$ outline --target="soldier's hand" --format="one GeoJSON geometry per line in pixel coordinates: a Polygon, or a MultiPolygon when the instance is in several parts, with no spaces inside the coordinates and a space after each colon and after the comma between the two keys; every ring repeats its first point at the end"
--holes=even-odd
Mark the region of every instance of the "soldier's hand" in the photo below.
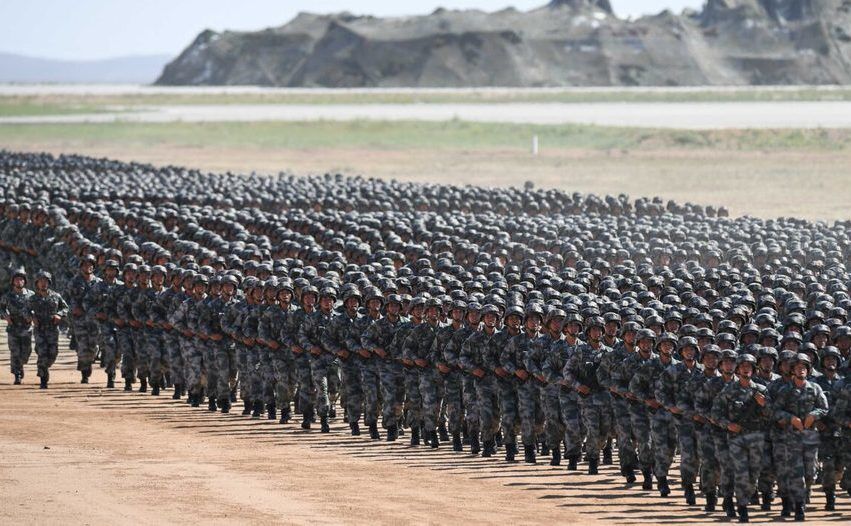
{"type": "Polygon", "coordinates": [[[348,359],[350,355],[349,351],[348,351],[344,349],[340,349],[336,354],[339,358],[343,360],[347,360],[348,359]]]}
{"type": "Polygon", "coordinates": [[[414,359],[414,363],[419,367],[423,368],[427,367],[428,364],[426,360],[421,358],[414,359]]]}
{"type": "Polygon", "coordinates": [[[39,324],[37,319],[33,319],[32,322],[33,326],[35,327],[39,327],[39,324]]]}
{"type": "Polygon", "coordinates": [[[363,348],[362,348],[357,351],[360,356],[366,359],[367,359],[371,356],[370,355],[369,351],[363,348]]]}
{"type": "Polygon", "coordinates": [[[695,422],[702,423],[700,424],[706,423],[706,419],[701,415],[695,415],[692,417],[695,422]]]}
{"type": "Polygon", "coordinates": [[[445,364],[440,362],[437,365],[438,370],[442,373],[445,374],[449,373],[451,369],[445,364]]]}
{"type": "Polygon", "coordinates": [[[504,378],[508,376],[508,372],[503,368],[502,367],[498,367],[494,369],[495,374],[500,377],[504,378]]]}
{"type": "Polygon", "coordinates": [[[62,320],[61,316],[57,315],[55,315],[52,317],[52,321],[54,325],[58,325],[62,320]]]}
{"type": "Polygon", "coordinates": [[[221,341],[223,338],[222,334],[218,333],[215,333],[210,336],[210,338],[214,341],[221,341]]]}
{"type": "Polygon", "coordinates": [[[296,345],[293,345],[291,349],[294,354],[301,354],[303,351],[304,350],[300,347],[296,345]]]}
{"type": "Polygon", "coordinates": [[[97,313],[95,317],[99,320],[106,320],[107,318],[107,316],[103,313],[97,313]]]}
{"type": "Polygon", "coordinates": [[[815,416],[814,416],[810,414],[804,419],[803,424],[805,429],[811,429],[813,426],[816,420],[815,416]]]}
{"type": "Polygon", "coordinates": [[[740,425],[735,423],[729,423],[727,427],[728,431],[735,433],[739,433],[743,430],[742,429],[740,425]]]}
{"type": "Polygon", "coordinates": [[[576,387],[576,391],[584,395],[586,395],[590,393],[590,389],[588,386],[584,385],[580,385],[576,387]]]}
{"type": "Polygon", "coordinates": [[[656,399],[652,398],[645,401],[648,406],[652,408],[657,409],[661,407],[661,405],[656,399]]]}
{"type": "Polygon", "coordinates": [[[757,403],[760,407],[765,407],[766,403],[766,399],[764,395],[758,392],[754,394],[754,398],[757,403]]]}
{"type": "Polygon", "coordinates": [[[385,350],[382,348],[375,348],[373,351],[375,354],[382,358],[386,358],[387,354],[385,350]]]}
{"type": "Polygon", "coordinates": [[[310,353],[316,356],[320,355],[321,353],[321,348],[317,347],[319,346],[315,346],[310,349],[310,353]]]}
{"type": "Polygon", "coordinates": [[[667,408],[669,412],[679,415],[683,413],[683,412],[679,407],[673,406],[668,408],[667,408]]]}
{"type": "Polygon", "coordinates": [[[478,378],[483,378],[485,375],[485,371],[480,368],[475,368],[472,372],[473,375],[478,378]]]}
{"type": "Polygon", "coordinates": [[[515,372],[515,375],[519,378],[524,381],[528,379],[529,375],[527,371],[522,369],[520,369],[515,372]]]}
{"type": "Polygon", "coordinates": [[[73,311],[72,309],[72,313],[75,317],[79,317],[83,315],[83,311],[82,310],[80,307],[74,307],[73,311]]]}
{"type": "Polygon", "coordinates": [[[790,425],[797,430],[801,431],[804,429],[804,425],[800,418],[796,417],[798,416],[794,416],[790,418],[790,425]]]}
{"type": "Polygon", "coordinates": [[[535,375],[536,379],[541,383],[545,384],[547,383],[546,378],[542,375],[535,375]]]}

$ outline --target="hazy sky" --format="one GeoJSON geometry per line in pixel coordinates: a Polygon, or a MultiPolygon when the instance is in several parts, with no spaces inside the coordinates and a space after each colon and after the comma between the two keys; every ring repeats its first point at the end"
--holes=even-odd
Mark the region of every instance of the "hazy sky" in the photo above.
{"type": "MultiPolygon", "coordinates": [[[[281,25],[301,11],[324,13],[348,10],[353,13],[391,16],[428,13],[440,6],[453,9],[475,8],[494,11],[510,5],[523,10],[545,5],[549,0],[387,0],[241,0],[66,0],[0,0],[0,51],[52,58],[73,59],[92,59],[135,54],[160,54],[177,55],[203,28],[249,30],[281,25]]],[[[699,7],[705,0],[611,0],[616,13],[621,16],[637,16],[657,13],[666,8],[678,12],[686,7],[699,7]]]]}

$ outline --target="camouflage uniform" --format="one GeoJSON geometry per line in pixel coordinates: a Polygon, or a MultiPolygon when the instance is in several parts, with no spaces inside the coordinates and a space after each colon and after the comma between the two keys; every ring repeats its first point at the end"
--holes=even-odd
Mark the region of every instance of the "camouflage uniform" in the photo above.
{"type": "MultiPolygon", "coordinates": [[[[768,421],[765,428],[764,441],[763,463],[758,482],[758,490],[769,503],[773,498],[773,489],[776,478],[775,453],[775,441],[779,432],[778,428],[768,421]]],[[[772,397],[776,395],[776,390],[772,392],[772,386],[781,377],[772,372],[768,378],[762,376],[759,371],[751,378],[754,382],[759,383],[769,389],[769,396],[772,397]]],[[[783,447],[778,444],[778,448],[783,447]]]]}
{"type": "Polygon", "coordinates": [[[476,394],[476,408],[472,411],[468,410],[467,431],[470,437],[475,436],[477,441],[480,434],[482,435],[482,442],[489,446],[493,437],[494,419],[497,401],[496,385],[493,375],[487,373],[483,378],[476,378],[473,374],[473,370],[480,369],[487,371],[484,367],[484,358],[492,344],[495,333],[488,334],[483,330],[472,333],[462,344],[459,362],[464,374],[473,378],[476,394]],[[489,428],[487,432],[482,432],[483,425],[489,428]]]}
{"type": "Polygon", "coordinates": [[[553,347],[559,340],[554,340],[549,334],[542,334],[536,345],[530,347],[524,358],[524,366],[531,376],[530,381],[538,384],[544,421],[544,430],[548,447],[552,449],[558,449],[560,454],[561,443],[563,432],[563,426],[560,413],[559,398],[560,385],[548,382],[544,370],[544,364],[553,347]]]}
{"type": "MultiPolygon", "coordinates": [[[[651,431],[654,454],[654,475],[658,478],[667,478],[677,445],[677,429],[673,415],[661,406],[659,409],[651,409],[651,431]]],[[[657,384],[666,368],[679,362],[673,358],[668,364],[662,363],[661,356],[657,356],[646,363],[636,372],[636,377],[643,377],[640,381],[649,387],[643,400],[657,399],[658,394],[657,384]]]]}
{"type": "MultiPolygon", "coordinates": [[[[680,465],[681,485],[684,487],[692,485],[696,482],[699,468],[699,461],[696,429],[692,419],[669,413],[676,429],[680,456],[680,465]]],[[[679,408],[678,399],[679,394],[686,389],[686,384],[690,382],[693,377],[703,376],[703,365],[695,364],[693,368],[689,370],[684,361],[669,366],[664,370],[658,380],[655,391],[656,399],[664,406],[660,411],[673,407],[679,408]]]]}
{"type": "Polygon", "coordinates": [[[608,408],[609,402],[608,392],[599,382],[597,373],[604,355],[613,350],[601,344],[596,349],[589,343],[583,343],[576,347],[573,354],[565,365],[564,375],[566,384],[575,389],[581,385],[587,386],[591,391],[587,394],[579,394],[579,401],[586,434],[586,454],[589,460],[595,463],[598,461],[600,452],[608,436],[611,425],[608,408]]]}
{"type": "MultiPolygon", "coordinates": [[[[496,376],[496,382],[498,394],[499,419],[498,423],[502,434],[504,445],[516,445],[516,437],[520,430],[519,405],[517,394],[515,378],[512,374],[504,377],[496,376]]],[[[488,353],[485,357],[485,363],[488,370],[495,372],[498,368],[502,368],[501,357],[502,352],[506,349],[511,338],[518,336],[507,329],[503,329],[492,338],[488,353]]]]}
{"type": "MultiPolygon", "coordinates": [[[[404,389],[404,410],[405,420],[404,424],[409,428],[420,427],[422,423],[422,399],[419,390],[419,380],[417,370],[412,366],[405,366],[403,363],[401,372],[404,389]]],[[[418,324],[413,320],[409,320],[401,325],[397,330],[390,347],[390,356],[401,363],[404,359],[404,346],[407,339],[413,330],[418,324]]]]}
{"type": "Polygon", "coordinates": [[[851,492],[851,382],[847,376],[835,386],[833,395],[835,404],[831,407],[829,415],[839,430],[836,450],[840,456],[836,459],[837,473],[845,472],[841,484],[842,489],[851,492]]]}
{"type": "Polygon", "coordinates": [[[72,316],[73,331],[76,340],[78,361],[77,369],[87,376],[91,374],[91,368],[97,354],[98,327],[94,318],[94,313],[86,312],[84,301],[90,289],[101,280],[94,276],[87,282],[81,275],[77,275],[71,282],[69,286],[68,301],[72,316]],[[79,311],[79,315],[73,314],[79,311]]]}
{"type": "Polygon", "coordinates": [[[10,363],[11,373],[17,377],[23,377],[23,367],[28,363],[32,350],[32,336],[31,313],[29,309],[29,302],[33,292],[28,289],[24,288],[21,293],[16,293],[10,290],[0,300],[0,315],[11,318],[12,323],[6,325],[7,340],[10,351],[10,363]]]}
{"type": "Polygon", "coordinates": [[[299,328],[299,345],[307,351],[315,347],[320,349],[320,353],[311,355],[311,373],[314,387],[316,391],[314,406],[319,416],[327,418],[329,414],[330,405],[328,380],[329,374],[329,368],[335,357],[327,352],[321,351],[321,338],[331,320],[332,313],[325,313],[321,309],[317,309],[305,318],[299,328]]]}
{"type": "MultiPolygon", "coordinates": [[[[814,428],[799,431],[787,424],[785,429],[784,452],[785,475],[790,498],[797,504],[805,503],[810,488],[815,479],[819,437],[818,431],[814,428]]],[[[819,385],[808,380],[800,388],[792,381],[779,390],[773,404],[775,420],[787,422],[794,416],[803,420],[808,416],[813,416],[817,421],[827,416],[828,410],[827,398],[819,385]]]]}
{"type": "MultiPolygon", "coordinates": [[[[225,306],[220,319],[220,323],[223,330],[233,344],[233,354],[231,362],[228,366],[229,370],[235,367],[237,371],[237,377],[240,397],[245,403],[253,400],[249,391],[250,383],[248,379],[248,349],[243,340],[242,323],[249,306],[244,297],[235,297],[225,306]]],[[[217,360],[218,369],[222,375],[225,355],[220,354],[217,360]]]]}
{"type": "Polygon", "coordinates": [[[363,391],[364,407],[364,421],[367,426],[377,425],[380,411],[380,370],[382,360],[372,352],[374,342],[369,342],[366,337],[370,332],[371,328],[380,322],[381,318],[373,318],[367,314],[360,318],[354,328],[354,336],[358,353],[368,353],[368,358],[359,354],[358,358],[361,363],[361,383],[363,391]]]}
{"type": "Polygon", "coordinates": [[[526,448],[536,446],[538,436],[543,428],[543,414],[541,406],[540,389],[540,383],[530,375],[526,380],[521,380],[514,374],[520,370],[526,370],[525,359],[531,353],[539,353],[543,342],[538,335],[531,336],[526,332],[522,332],[509,340],[508,344],[501,354],[501,366],[510,374],[514,376],[517,387],[521,430],[521,440],[526,448]]]}
{"type": "Polygon", "coordinates": [[[49,369],[54,363],[58,354],[58,344],[59,328],[52,317],[57,316],[64,319],[68,313],[68,306],[59,294],[49,289],[44,297],[36,292],[29,297],[29,309],[32,313],[34,324],[35,347],[37,358],[38,376],[42,378],[45,382],[49,376],[49,369]]]}
{"type": "Polygon", "coordinates": [[[278,305],[268,307],[260,321],[258,337],[267,342],[278,342],[278,349],[270,345],[264,352],[269,354],[271,358],[271,371],[265,371],[264,384],[267,400],[271,394],[276,407],[280,409],[282,417],[289,416],[290,410],[292,387],[290,383],[292,370],[295,366],[291,348],[281,344],[292,309],[285,310],[278,305]]]}
{"type": "MultiPolygon", "coordinates": [[[[162,337],[163,349],[161,354],[165,363],[164,372],[167,372],[170,383],[174,386],[175,390],[179,396],[182,389],[185,384],[184,376],[185,368],[180,351],[179,334],[173,327],[167,328],[163,326],[162,337]]],[[[185,298],[185,296],[182,291],[178,291],[173,288],[166,288],[157,296],[158,306],[158,310],[167,313],[173,312],[185,298]]],[[[168,313],[163,321],[168,321],[168,313]]]]}
{"type": "Polygon", "coordinates": [[[683,411],[682,415],[683,421],[688,420],[692,422],[694,426],[700,474],[700,489],[706,496],[713,496],[717,495],[718,477],[718,461],[716,457],[711,425],[706,419],[711,409],[712,400],[702,400],[703,412],[698,402],[705,383],[719,376],[717,369],[709,376],[705,370],[700,373],[688,377],[684,386],[677,393],[677,406],[683,411]],[[694,421],[696,416],[703,421],[699,422],[694,421]]]}
{"type": "Polygon", "coordinates": [[[304,320],[309,314],[302,308],[298,308],[287,317],[285,326],[282,328],[281,339],[283,345],[291,349],[295,348],[301,352],[293,351],[294,365],[296,370],[297,394],[297,408],[304,415],[310,417],[314,414],[313,401],[316,395],[310,368],[311,358],[308,349],[304,349],[299,342],[298,337],[299,329],[302,325],[304,320]]]}
{"type": "Polygon", "coordinates": [[[565,338],[555,341],[548,352],[542,368],[543,373],[550,384],[558,386],[559,392],[558,396],[560,417],[563,431],[563,438],[565,445],[565,456],[569,459],[578,459],[581,454],[583,437],[581,413],[579,405],[579,395],[572,387],[566,384],[564,369],[578,345],[584,343],[577,339],[576,345],[571,345],[565,338]]]}
{"type": "Polygon", "coordinates": [[[432,344],[432,353],[449,368],[449,372],[443,374],[444,396],[444,403],[446,410],[450,433],[456,435],[462,432],[464,417],[463,392],[463,374],[461,370],[460,355],[460,347],[454,344],[450,346],[456,333],[465,329],[463,324],[457,330],[452,324],[438,329],[432,344]]]}
{"type": "Polygon", "coordinates": [[[83,301],[85,312],[91,313],[98,328],[98,346],[101,350],[101,364],[110,380],[114,379],[118,355],[115,326],[113,322],[115,315],[115,289],[123,284],[118,281],[109,282],[104,279],[98,282],[90,288],[83,301]]]}
{"type": "Polygon", "coordinates": [[[216,390],[218,396],[229,396],[233,401],[237,382],[237,372],[236,346],[240,344],[233,340],[234,322],[232,317],[235,308],[239,303],[237,299],[233,297],[227,300],[221,296],[219,302],[215,307],[214,314],[215,318],[210,320],[210,325],[208,330],[212,330],[211,334],[222,333],[223,337],[216,346],[216,354],[215,365],[218,384],[216,390]]]}
{"type": "Polygon", "coordinates": [[[338,357],[342,376],[342,387],[345,392],[343,397],[350,425],[359,421],[362,415],[363,405],[363,391],[361,379],[360,361],[356,353],[360,345],[358,339],[356,327],[361,316],[356,311],[353,317],[348,312],[344,311],[330,319],[325,329],[320,334],[321,347],[329,357],[338,357]]]}
{"type": "Polygon", "coordinates": [[[422,405],[421,415],[424,429],[427,435],[436,431],[440,412],[439,379],[439,374],[436,368],[435,357],[431,352],[436,333],[440,326],[438,321],[433,325],[425,320],[413,329],[405,341],[403,349],[403,357],[407,360],[426,360],[426,365],[421,367],[415,364],[410,370],[419,378],[418,388],[422,405]]]}
{"type": "Polygon", "coordinates": [[[638,468],[638,464],[635,441],[633,435],[628,401],[623,394],[628,391],[628,385],[632,372],[622,369],[625,359],[637,351],[633,349],[628,349],[624,341],[619,341],[612,349],[612,351],[603,355],[598,373],[598,379],[601,385],[609,390],[613,417],[613,422],[617,435],[617,443],[619,455],[619,464],[622,472],[638,468]]]}
{"type": "MultiPolygon", "coordinates": [[[[219,378],[220,372],[218,364],[218,357],[225,338],[215,341],[213,335],[223,335],[219,324],[222,304],[220,297],[209,295],[196,305],[198,312],[196,326],[199,335],[204,335],[200,342],[203,348],[203,358],[206,391],[208,398],[212,401],[217,401],[221,402],[230,397],[230,390],[228,386],[222,391],[222,383],[219,378]]],[[[215,410],[215,406],[210,406],[211,410],[215,410]]]]}
{"type": "Polygon", "coordinates": [[[712,419],[711,434],[715,449],[715,457],[718,463],[719,475],[718,487],[720,496],[730,498],[734,497],[734,476],[733,463],[729,446],[727,430],[719,425],[715,421],[712,413],[714,402],[722,390],[730,381],[726,380],[722,374],[703,382],[701,390],[696,396],[695,401],[696,412],[708,420],[712,419]]]}
{"type": "Polygon", "coordinates": [[[164,387],[163,374],[163,354],[165,350],[162,325],[167,322],[167,312],[159,300],[159,296],[163,293],[163,289],[157,290],[153,288],[149,288],[146,295],[147,303],[145,310],[147,318],[145,328],[145,339],[146,351],[149,361],[149,373],[151,384],[155,387],[164,387]]]}
{"type": "MultiPolygon", "coordinates": [[[[394,322],[387,315],[370,324],[362,336],[362,346],[374,354],[374,349],[383,349],[387,354],[387,358],[382,358],[377,355],[371,360],[376,361],[380,381],[382,408],[382,427],[387,428],[394,428],[398,426],[402,413],[404,398],[404,387],[402,381],[402,367],[397,358],[392,351],[393,347],[392,343],[396,333],[401,326],[407,322],[401,317],[394,322]]],[[[369,406],[369,399],[366,404],[369,406]]]]}
{"type": "MultiPolygon", "coordinates": [[[[831,493],[836,490],[837,474],[841,472],[842,465],[839,461],[840,454],[838,447],[840,442],[841,430],[830,413],[822,419],[819,427],[820,443],[818,455],[822,465],[822,486],[826,493],[831,493]]],[[[843,376],[836,374],[831,378],[826,374],[813,379],[822,389],[827,399],[829,408],[833,408],[836,404],[836,398],[843,383],[843,376]]]]}
{"type": "Polygon", "coordinates": [[[134,336],[135,329],[128,324],[132,317],[132,301],[135,295],[136,286],[124,284],[114,289],[115,316],[117,349],[121,357],[121,372],[124,379],[132,384],[136,378],[136,342],[134,336]]]}

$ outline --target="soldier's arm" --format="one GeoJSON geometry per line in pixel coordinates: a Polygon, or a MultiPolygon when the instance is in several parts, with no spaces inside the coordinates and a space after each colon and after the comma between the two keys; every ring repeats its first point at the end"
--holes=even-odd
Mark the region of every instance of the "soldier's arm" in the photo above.
{"type": "Polygon", "coordinates": [[[815,407],[809,412],[808,416],[811,416],[816,419],[824,418],[828,413],[829,408],[826,396],[821,387],[816,384],[815,383],[816,393],[815,407]]]}
{"type": "Polygon", "coordinates": [[[342,350],[337,340],[337,336],[340,331],[339,327],[342,315],[339,315],[331,320],[326,327],[326,330],[319,335],[319,341],[320,345],[325,351],[335,355],[342,350]]]}
{"type": "Polygon", "coordinates": [[[776,422],[783,423],[788,423],[791,418],[795,416],[791,412],[787,411],[786,404],[786,393],[790,391],[789,389],[781,388],[776,395],[776,400],[771,404],[773,411],[773,418],[776,422]]]}
{"type": "Polygon", "coordinates": [[[714,422],[719,426],[725,428],[731,423],[728,417],[728,402],[726,392],[726,388],[717,396],[712,404],[711,415],[714,422]]]}
{"type": "Polygon", "coordinates": [[[56,315],[63,319],[67,317],[69,312],[69,308],[67,304],[63,298],[58,294],[56,294],[57,301],[58,307],[56,315]]]}
{"type": "Polygon", "coordinates": [[[654,387],[654,398],[666,408],[674,407],[676,404],[675,400],[672,396],[675,389],[675,382],[673,364],[663,370],[659,377],[656,381],[654,387]]]}
{"type": "Polygon", "coordinates": [[[507,344],[500,354],[500,365],[510,376],[516,373],[517,369],[514,363],[514,359],[516,343],[514,337],[509,339],[507,344]]]}
{"type": "Polygon", "coordinates": [[[477,367],[475,357],[476,349],[479,337],[477,337],[478,333],[474,333],[461,344],[461,350],[459,358],[459,363],[463,371],[471,372],[477,367]]]}

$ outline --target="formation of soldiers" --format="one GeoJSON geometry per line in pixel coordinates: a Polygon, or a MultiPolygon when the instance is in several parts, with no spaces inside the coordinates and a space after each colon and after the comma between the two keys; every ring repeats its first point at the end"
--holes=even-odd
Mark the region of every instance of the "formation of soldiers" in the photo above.
{"type": "Polygon", "coordinates": [[[847,381],[851,336],[848,262],[851,257],[851,223],[814,223],[793,219],[729,218],[726,210],[652,199],[606,198],[527,188],[493,189],[402,183],[333,175],[309,177],[214,174],[89,158],[1,152],[0,157],[0,284],[0,314],[5,319],[15,383],[22,382],[34,335],[41,387],[47,388],[60,330],[69,331],[83,384],[99,364],[111,389],[119,372],[126,390],[163,394],[227,414],[239,402],[244,414],[327,433],[339,407],[354,436],[365,426],[370,438],[438,448],[446,443],[459,452],[514,461],[517,455],[533,465],[543,455],[553,464],[597,474],[599,465],[618,462],[625,483],[670,496],[669,476],[677,452],[682,496],[693,507],[701,494],[705,511],[714,511],[720,498],[723,512],[746,523],[753,503],[768,511],[779,496],[782,514],[803,521],[812,490],[824,491],[827,510],[835,510],[837,490],[851,492],[851,381],[847,381]],[[37,269],[31,293],[27,269],[37,269]]]}

